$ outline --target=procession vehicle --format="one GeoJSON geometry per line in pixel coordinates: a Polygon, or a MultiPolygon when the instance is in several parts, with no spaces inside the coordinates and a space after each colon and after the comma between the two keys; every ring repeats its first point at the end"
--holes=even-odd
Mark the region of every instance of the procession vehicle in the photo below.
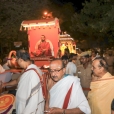
{"type": "Polygon", "coordinates": [[[26,22],[26,20],[21,23],[21,27],[20,30],[27,30],[28,38],[28,47],[31,60],[33,60],[36,65],[40,67],[45,66],[43,65],[47,66],[46,65],[48,66],[51,59],[53,59],[57,54],[57,53],[59,46],[58,47],[59,41],[60,29],[59,22],[58,18],[50,18],[52,19],[48,19],[34,20],[27,20],[26,22]],[[37,50],[38,50],[38,45],[40,44],[41,40],[41,35],[44,35],[46,38],[46,42],[49,42],[50,47],[51,51],[51,56],[46,56],[45,54],[40,56],[35,55],[35,56],[31,53],[33,52],[37,50]]]}
{"type": "Polygon", "coordinates": [[[76,53],[76,46],[75,42],[71,36],[65,32],[63,34],[59,34],[61,33],[61,31],[59,23],[59,19],[57,18],[48,18],[50,19],[33,20],[27,20],[26,22],[26,20],[21,23],[20,31],[21,30],[26,30],[28,35],[28,45],[29,53],[32,61],[33,59],[34,63],[35,64],[40,67],[45,66],[43,67],[48,67],[50,62],[51,59],[52,61],[52,59],[57,57],[58,51],[61,50],[61,54],[63,55],[64,53],[64,49],[67,48],[69,49],[70,53],[76,53]],[[34,52],[36,50],[38,50],[38,45],[40,44],[41,40],[41,35],[44,35],[46,38],[46,42],[49,42],[51,51],[51,56],[46,56],[45,54],[40,56],[34,55],[31,53],[34,52]]]}

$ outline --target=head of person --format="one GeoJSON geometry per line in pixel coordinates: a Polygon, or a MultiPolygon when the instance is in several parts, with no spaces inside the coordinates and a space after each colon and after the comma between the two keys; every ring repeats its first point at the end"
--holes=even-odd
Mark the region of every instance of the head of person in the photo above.
{"type": "Polygon", "coordinates": [[[51,75],[52,80],[56,82],[57,82],[63,78],[65,73],[65,65],[63,61],[61,61],[63,60],[58,58],[56,59],[55,59],[50,62],[49,71],[51,75]]]}
{"type": "Polygon", "coordinates": [[[88,53],[86,52],[82,52],[80,55],[80,62],[83,66],[84,65],[88,63],[90,59],[89,60],[90,57],[88,53]]]}
{"type": "Polygon", "coordinates": [[[92,57],[96,57],[97,53],[97,51],[96,50],[92,50],[91,55],[92,57]]]}
{"type": "Polygon", "coordinates": [[[77,54],[80,54],[86,50],[79,48],[78,47],[77,54]]]}
{"type": "Polygon", "coordinates": [[[64,51],[64,55],[69,55],[69,53],[70,53],[68,48],[65,48],[64,51]]]}
{"type": "Polygon", "coordinates": [[[93,75],[97,77],[101,77],[106,73],[108,72],[108,66],[105,60],[103,59],[105,58],[100,57],[96,57],[92,62],[92,69],[93,75]]]}
{"type": "Polygon", "coordinates": [[[68,56],[64,55],[61,57],[61,58],[65,66],[66,66],[69,60],[68,56]]]}
{"type": "Polygon", "coordinates": [[[24,50],[18,50],[20,51],[16,51],[16,60],[19,66],[22,68],[26,69],[29,64],[32,63],[30,59],[30,56],[28,52],[24,50]]]}
{"type": "Polygon", "coordinates": [[[45,35],[41,35],[41,40],[43,43],[46,39],[45,35]]]}
{"type": "Polygon", "coordinates": [[[70,53],[69,58],[69,62],[71,62],[75,63],[77,59],[77,54],[73,53],[70,53]]]}
{"type": "Polygon", "coordinates": [[[108,53],[109,56],[112,56],[113,54],[112,50],[109,50],[108,53]]]}

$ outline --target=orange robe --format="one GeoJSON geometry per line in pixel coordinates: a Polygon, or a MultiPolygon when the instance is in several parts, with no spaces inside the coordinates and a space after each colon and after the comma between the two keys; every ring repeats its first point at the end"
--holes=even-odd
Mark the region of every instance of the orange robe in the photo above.
{"type": "Polygon", "coordinates": [[[38,50],[36,52],[37,55],[40,56],[44,55],[47,56],[52,56],[49,42],[40,42],[40,44],[38,46],[38,50]],[[43,51],[44,50],[46,51],[43,51]]]}
{"type": "Polygon", "coordinates": [[[92,113],[90,114],[111,114],[111,103],[114,98],[114,78],[108,71],[102,78],[96,81],[91,82],[90,88],[91,90],[88,94],[88,99],[91,110],[92,113]]]}

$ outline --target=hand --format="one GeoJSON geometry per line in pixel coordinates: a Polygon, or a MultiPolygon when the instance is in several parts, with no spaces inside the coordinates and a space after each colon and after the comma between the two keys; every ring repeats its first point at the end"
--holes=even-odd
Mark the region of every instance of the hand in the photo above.
{"type": "Polygon", "coordinates": [[[58,108],[54,107],[52,108],[50,108],[48,113],[46,114],[62,114],[63,113],[63,109],[58,108]]]}
{"type": "Polygon", "coordinates": [[[13,50],[9,53],[16,55],[16,51],[13,50]]]}
{"type": "Polygon", "coordinates": [[[10,51],[10,52],[8,56],[8,58],[12,58],[11,57],[13,53],[16,57],[16,52],[17,51],[14,50],[10,51]]]}

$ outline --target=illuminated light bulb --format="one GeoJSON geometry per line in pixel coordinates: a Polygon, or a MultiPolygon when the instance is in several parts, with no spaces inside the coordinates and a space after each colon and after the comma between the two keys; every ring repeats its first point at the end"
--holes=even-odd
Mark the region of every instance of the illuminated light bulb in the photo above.
{"type": "Polygon", "coordinates": [[[47,15],[47,12],[44,12],[44,15],[47,15]]]}

